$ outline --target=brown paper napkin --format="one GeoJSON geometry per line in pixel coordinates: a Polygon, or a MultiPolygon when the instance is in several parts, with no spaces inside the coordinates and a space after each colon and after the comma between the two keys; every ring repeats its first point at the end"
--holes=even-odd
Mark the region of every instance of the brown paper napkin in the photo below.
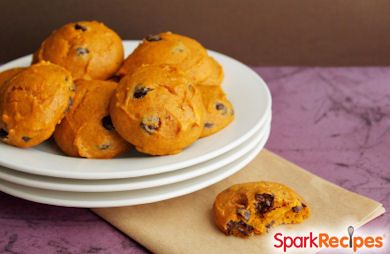
{"type": "MultiPolygon", "coordinates": [[[[350,225],[358,227],[384,213],[384,208],[380,203],[346,190],[304,170],[284,159],[264,149],[248,166],[232,176],[212,186],[188,195],[157,203],[128,207],[92,209],[93,211],[123,232],[139,242],[152,251],[158,253],[268,253],[282,253],[272,246],[271,237],[277,232],[306,232],[317,229],[333,229],[350,225]],[[274,228],[267,235],[259,236],[248,239],[242,239],[222,234],[215,226],[212,217],[211,209],[215,197],[219,192],[236,183],[265,180],[280,182],[294,189],[305,198],[312,211],[312,216],[302,224],[294,225],[285,225],[274,228]]],[[[306,249],[303,253],[309,253],[306,249]]]]}

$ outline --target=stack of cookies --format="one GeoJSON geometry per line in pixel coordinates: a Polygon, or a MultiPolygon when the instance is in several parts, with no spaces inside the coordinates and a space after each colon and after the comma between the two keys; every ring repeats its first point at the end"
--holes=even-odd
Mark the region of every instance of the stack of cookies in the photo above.
{"type": "Polygon", "coordinates": [[[114,31],[101,23],[93,21],[70,23],[56,30],[44,40],[34,55],[31,67],[11,69],[0,73],[0,141],[19,147],[34,147],[53,136],[57,144],[65,154],[76,157],[95,158],[113,158],[130,149],[132,145],[139,151],[151,155],[166,155],[179,153],[200,138],[214,134],[228,125],[234,118],[233,108],[222,89],[223,71],[221,65],[208,55],[204,47],[196,41],[187,37],[168,32],[146,37],[138,47],[124,61],[124,51],[121,39],[114,31]]]}

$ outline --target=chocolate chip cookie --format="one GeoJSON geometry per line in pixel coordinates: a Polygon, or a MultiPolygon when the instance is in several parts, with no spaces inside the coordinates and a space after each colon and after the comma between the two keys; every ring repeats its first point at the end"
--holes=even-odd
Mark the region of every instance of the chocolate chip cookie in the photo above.
{"type": "Polygon", "coordinates": [[[261,234],[266,233],[272,227],[282,224],[292,224],[299,223],[310,216],[310,210],[303,198],[286,186],[278,183],[268,182],[252,182],[250,183],[236,184],[220,193],[216,198],[213,209],[217,227],[227,235],[232,235],[240,237],[247,237],[256,234],[261,234]]]}
{"type": "Polygon", "coordinates": [[[40,62],[18,72],[0,88],[0,140],[9,144],[20,147],[31,147],[39,144],[46,140],[53,134],[55,127],[63,118],[73,98],[75,89],[71,74],[63,68],[57,65],[47,62],[40,62]]]}
{"type": "Polygon", "coordinates": [[[185,36],[169,32],[166,32],[155,35],[146,37],[140,45],[135,49],[133,53],[129,55],[118,72],[118,76],[122,76],[133,73],[137,68],[143,64],[153,64],[158,65],[163,64],[174,65],[182,70],[195,84],[212,85],[219,85],[223,78],[223,71],[221,66],[212,58],[208,55],[206,50],[200,43],[195,40],[185,36]]]}
{"type": "Polygon", "coordinates": [[[121,136],[134,145],[138,151],[153,155],[165,155],[178,153],[194,142],[199,138],[203,128],[204,109],[199,91],[193,86],[190,80],[176,67],[165,65],[143,65],[135,70],[132,74],[124,77],[120,82],[111,102],[110,112],[114,126],[121,136]]]}
{"type": "Polygon", "coordinates": [[[115,130],[111,121],[109,114],[109,104],[112,95],[118,84],[111,81],[89,80],[78,80],[76,83],[76,93],[73,101],[72,106],[59,126],[58,125],[54,134],[55,140],[57,144],[63,152],[70,156],[92,158],[112,158],[128,150],[130,146],[115,130]]]}
{"type": "Polygon", "coordinates": [[[39,49],[35,52],[33,62],[35,63],[43,60],[52,62],[65,68],[70,71],[74,79],[107,79],[113,75],[118,69],[122,63],[124,56],[124,50],[121,39],[115,32],[102,23],[94,21],[81,21],[67,24],[55,31],[47,38],[43,41],[39,49]]]}

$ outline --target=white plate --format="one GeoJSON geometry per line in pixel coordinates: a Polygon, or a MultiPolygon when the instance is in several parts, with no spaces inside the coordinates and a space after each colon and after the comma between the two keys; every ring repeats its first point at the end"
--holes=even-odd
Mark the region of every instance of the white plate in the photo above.
{"type": "Polygon", "coordinates": [[[234,149],[215,158],[199,164],[186,168],[170,172],[154,175],[141,177],[117,179],[97,180],[87,180],[60,178],[56,178],[29,174],[5,168],[0,167],[0,179],[10,182],[30,187],[53,190],[77,192],[109,192],[142,189],[171,184],[193,178],[198,176],[203,175],[218,169],[236,160],[246,154],[258,144],[262,138],[269,135],[270,129],[270,123],[271,119],[266,122],[266,126],[263,128],[247,141],[234,149]]]}
{"type": "MultiPolygon", "coordinates": [[[[170,156],[157,156],[153,157],[134,152],[129,153],[124,156],[110,160],[106,160],[74,158],[63,155],[57,148],[48,142],[31,149],[22,149],[0,143],[0,165],[27,173],[66,178],[83,179],[112,179],[143,176],[163,173],[187,167],[212,159],[237,147],[259,130],[266,120],[266,116],[271,112],[271,98],[269,90],[263,80],[247,66],[231,58],[216,52],[208,51],[224,67],[225,75],[223,86],[235,109],[236,118],[228,127],[216,134],[199,140],[179,154],[170,156]]],[[[27,66],[31,59],[31,55],[15,60],[1,67],[0,71],[17,66],[27,66]]],[[[137,45],[138,41],[124,41],[126,52],[131,52],[137,45]]]]}
{"type": "Polygon", "coordinates": [[[41,203],[53,205],[73,207],[85,207],[89,208],[104,207],[111,207],[135,205],[150,203],[164,200],[188,194],[204,188],[222,180],[237,172],[248,164],[261,150],[270,136],[266,136],[258,143],[254,149],[235,161],[213,172],[188,180],[168,185],[152,188],[128,191],[114,192],[96,192],[92,193],[82,192],[70,192],[47,190],[29,187],[12,183],[0,179],[0,190],[11,195],[28,200],[41,203]]]}

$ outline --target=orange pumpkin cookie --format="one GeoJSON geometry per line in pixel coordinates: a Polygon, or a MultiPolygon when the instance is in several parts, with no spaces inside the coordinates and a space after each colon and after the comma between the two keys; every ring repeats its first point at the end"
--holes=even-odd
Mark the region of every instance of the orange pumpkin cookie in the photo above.
{"type": "Polygon", "coordinates": [[[0,138],[3,142],[20,147],[31,147],[39,144],[46,140],[53,134],[55,127],[62,119],[71,102],[74,95],[74,84],[70,73],[62,67],[46,62],[41,62],[21,71],[14,76],[3,85],[0,90],[0,138]]]}
{"type": "Polygon", "coordinates": [[[144,64],[151,64],[158,65],[163,64],[174,65],[182,70],[193,80],[195,84],[200,83],[207,85],[218,85],[221,83],[223,76],[223,72],[221,66],[213,59],[207,55],[207,52],[201,44],[191,38],[169,32],[165,32],[157,35],[146,37],[140,45],[135,49],[133,53],[129,55],[118,72],[118,75],[122,76],[133,73],[138,67],[144,64]]]}
{"type": "Polygon", "coordinates": [[[230,124],[234,119],[234,112],[233,107],[220,86],[196,86],[201,93],[203,102],[205,109],[205,119],[204,128],[202,132],[201,137],[205,137],[213,134],[221,130],[230,124]]]}
{"type": "Polygon", "coordinates": [[[310,216],[310,210],[303,198],[286,186],[278,183],[268,182],[252,182],[250,183],[236,184],[220,193],[216,198],[213,209],[216,224],[221,231],[228,235],[232,235],[240,237],[247,237],[254,234],[261,234],[265,233],[272,227],[282,224],[294,224],[299,223],[310,216]]]}
{"type": "Polygon", "coordinates": [[[47,38],[43,41],[39,49],[35,52],[33,62],[35,63],[42,60],[49,61],[64,67],[70,71],[74,79],[106,79],[112,76],[118,69],[122,63],[124,56],[124,51],[121,39],[115,32],[103,24],[95,21],[81,21],[67,24],[55,31],[47,38]]]}
{"type": "Polygon", "coordinates": [[[190,145],[198,139],[203,129],[203,119],[204,109],[199,91],[195,88],[183,73],[173,66],[161,65],[143,65],[133,72],[133,74],[125,76],[120,82],[111,102],[110,112],[114,126],[121,136],[134,145],[136,149],[142,152],[153,155],[161,155],[176,154],[186,147],[190,145]]]}
{"type": "Polygon", "coordinates": [[[112,158],[128,150],[130,145],[123,139],[119,135],[115,130],[112,124],[109,114],[109,104],[112,95],[118,84],[112,81],[86,80],[78,80],[76,83],[77,90],[72,107],[56,130],[54,134],[56,142],[63,152],[71,156],[76,156],[90,158],[112,158]]]}

